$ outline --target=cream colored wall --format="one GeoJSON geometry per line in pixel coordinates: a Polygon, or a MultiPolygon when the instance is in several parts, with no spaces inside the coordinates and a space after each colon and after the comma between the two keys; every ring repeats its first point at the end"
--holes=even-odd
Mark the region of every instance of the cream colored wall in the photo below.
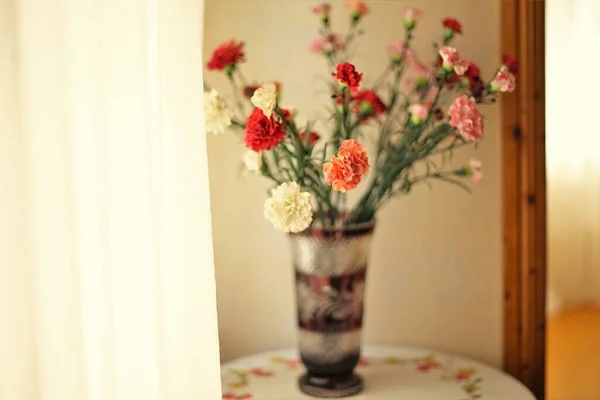
{"type": "MultiPolygon", "coordinates": [[[[380,214],[369,269],[365,332],[365,342],[424,346],[470,356],[500,366],[502,357],[501,292],[501,188],[499,108],[485,108],[486,139],[477,152],[485,167],[485,178],[470,196],[457,188],[436,184],[431,193],[424,185],[409,197],[389,204],[380,214]]],[[[272,228],[263,218],[262,209],[269,183],[261,178],[240,179],[238,172],[243,145],[232,134],[209,138],[210,173],[222,360],[270,349],[295,345],[295,319],[291,264],[286,237],[272,228]]],[[[329,72],[323,59],[307,52],[310,41],[315,37],[318,25],[309,8],[317,2],[300,0],[206,0],[205,53],[207,58],[218,43],[231,38],[247,41],[247,62],[244,66],[245,77],[262,82],[277,79],[284,83],[284,105],[298,107],[302,119],[325,114],[322,109],[328,99],[319,80],[329,72]]],[[[500,60],[499,41],[499,2],[488,0],[419,0],[411,3],[426,12],[415,41],[423,54],[431,50],[431,43],[440,33],[440,19],[452,15],[462,20],[466,34],[456,42],[464,57],[477,61],[485,74],[492,74],[500,60]]],[[[367,36],[363,38],[356,64],[365,74],[366,82],[373,81],[386,61],[385,43],[402,35],[402,10],[407,1],[371,1],[372,12],[365,22],[367,36]]],[[[216,73],[207,73],[205,78],[210,85],[226,93],[230,90],[224,77],[216,73]]],[[[332,1],[336,10],[333,17],[334,26],[345,27],[347,13],[341,1],[332,1]]],[[[456,160],[467,160],[469,152],[457,155],[456,160]]]]}

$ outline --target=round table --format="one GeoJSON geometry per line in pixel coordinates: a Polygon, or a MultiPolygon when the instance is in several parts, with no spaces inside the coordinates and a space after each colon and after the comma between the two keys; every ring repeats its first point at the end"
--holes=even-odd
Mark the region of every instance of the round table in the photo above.
{"type": "MultiPolygon", "coordinates": [[[[525,386],[504,372],[465,358],[419,348],[390,346],[373,346],[364,346],[363,355],[356,372],[364,378],[365,392],[350,398],[354,400],[536,400],[525,386]]],[[[286,349],[254,355],[229,362],[222,365],[223,400],[302,400],[315,399],[299,392],[297,380],[304,370],[296,350],[286,349]]]]}

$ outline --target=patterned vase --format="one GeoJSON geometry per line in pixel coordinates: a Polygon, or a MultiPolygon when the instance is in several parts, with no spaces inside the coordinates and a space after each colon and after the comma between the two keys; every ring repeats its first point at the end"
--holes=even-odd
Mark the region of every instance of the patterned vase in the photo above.
{"type": "Polygon", "coordinates": [[[374,228],[374,222],[336,230],[313,229],[297,234],[290,235],[295,273],[299,334],[299,348],[302,362],[308,371],[299,379],[299,387],[302,392],[315,397],[326,398],[335,398],[351,396],[360,393],[363,388],[362,378],[353,372],[360,358],[363,314],[363,303],[366,279],[366,270],[369,250],[374,228]]]}

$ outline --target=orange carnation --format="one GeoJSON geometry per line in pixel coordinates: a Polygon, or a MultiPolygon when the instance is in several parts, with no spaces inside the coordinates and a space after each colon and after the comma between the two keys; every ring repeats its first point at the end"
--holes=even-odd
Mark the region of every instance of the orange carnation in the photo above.
{"type": "Polygon", "coordinates": [[[363,176],[369,172],[369,163],[366,151],[362,144],[352,139],[342,141],[342,143],[337,156],[332,156],[331,161],[323,165],[323,171],[327,178],[329,184],[335,191],[345,192],[354,188],[359,184],[363,176]]]}

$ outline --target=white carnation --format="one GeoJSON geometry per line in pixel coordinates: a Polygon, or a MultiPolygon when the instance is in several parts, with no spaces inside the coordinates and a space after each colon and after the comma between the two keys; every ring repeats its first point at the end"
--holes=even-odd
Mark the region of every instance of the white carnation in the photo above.
{"type": "Polygon", "coordinates": [[[244,164],[247,171],[255,173],[259,172],[262,166],[262,156],[260,152],[256,152],[252,150],[248,150],[248,151],[244,153],[243,158],[244,164]]]}
{"type": "Polygon", "coordinates": [[[300,186],[295,182],[285,182],[272,190],[270,198],[265,202],[264,209],[265,218],[273,224],[275,228],[284,232],[300,232],[308,228],[311,223],[313,218],[312,207],[312,195],[307,192],[301,192],[300,186]]]}
{"type": "Polygon", "coordinates": [[[218,92],[214,88],[209,92],[205,92],[204,96],[205,106],[205,125],[207,132],[215,134],[220,134],[225,132],[232,124],[233,112],[232,110],[228,108],[218,92]]]}
{"type": "Polygon", "coordinates": [[[275,109],[277,100],[277,94],[276,85],[273,83],[267,83],[256,89],[251,99],[252,104],[256,107],[262,110],[264,114],[267,118],[270,118],[274,109],[275,109]]]}

